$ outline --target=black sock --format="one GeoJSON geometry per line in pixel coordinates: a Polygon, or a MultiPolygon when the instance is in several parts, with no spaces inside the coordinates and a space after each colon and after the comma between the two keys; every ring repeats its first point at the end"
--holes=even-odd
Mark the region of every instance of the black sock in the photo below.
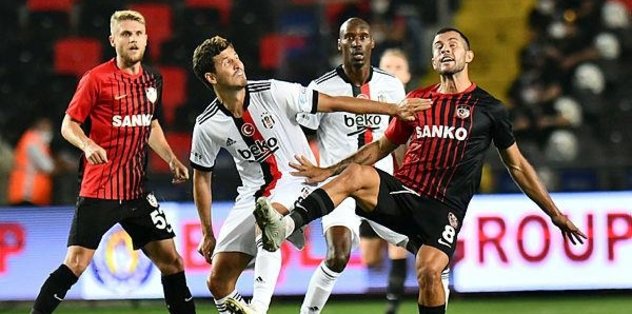
{"type": "Polygon", "coordinates": [[[169,313],[174,314],[195,314],[195,305],[190,291],[186,283],[186,278],[184,272],[181,272],[164,276],[161,279],[165,300],[169,313]]]}
{"type": "Polygon", "coordinates": [[[444,314],[446,313],[445,308],[445,304],[439,306],[433,307],[429,307],[418,304],[418,309],[420,314],[444,314]]]}
{"type": "Polygon", "coordinates": [[[328,214],[334,210],[334,203],[324,190],[319,188],[315,190],[295,206],[294,210],[289,214],[291,218],[295,223],[295,228],[297,229],[307,224],[316,219],[328,214]]]}
{"type": "Polygon", "coordinates": [[[78,278],[66,265],[62,264],[54,271],[49,276],[42,286],[33,306],[31,313],[40,314],[52,313],[64,298],[67,292],[71,287],[71,286],[77,282],[78,278]]]}
{"type": "Polygon", "coordinates": [[[389,274],[388,286],[386,291],[387,293],[386,297],[389,304],[389,310],[394,313],[399,305],[404,289],[404,283],[406,278],[407,268],[407,258],[397,259],[391,260],[391,268],[389,274]]]}

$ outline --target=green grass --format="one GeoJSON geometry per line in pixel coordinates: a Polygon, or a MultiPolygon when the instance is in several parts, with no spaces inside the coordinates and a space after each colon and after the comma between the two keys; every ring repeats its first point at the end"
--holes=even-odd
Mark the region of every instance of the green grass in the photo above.
{"type": "MultiPolygon", "coordinates": [[[[632,314],[632,295],[603,295],[561,296],[557,295],[549,297],[541,296],[484,298],[470,297],[453,298],[450,302],[448,314],[500,314],[504,313],[517,314],[632,314]]],[[[61,305],[55,313],[60,314],[92,313],[97,314],[123,314],[128,313],[151,314],[162,314],[167,313],[160,301],[141,301],[133,303],[125,301],[126,302],[67,302],[61,305]]],[[[373,297],[365,299],[362,295],[350,300],[338,300],[332,299],[322,313],[360,313],[364,314],[377,313],[383,313],[384,307],[384,302],[373,297]]],[[[268,314],[297,314],[301,300],[292,300],[274,301],[268,314]]],[[[0,303],[0,314],[27,314],[29,304],[21,303],[0,303]]],[[[408,298],[402,305],[400,314],[412,314],[417,313],[416,303],[414,299],[408,298]]],[[[197,305],[198,313],[217,313],[209,300],[198,300],[197,305]]]]}

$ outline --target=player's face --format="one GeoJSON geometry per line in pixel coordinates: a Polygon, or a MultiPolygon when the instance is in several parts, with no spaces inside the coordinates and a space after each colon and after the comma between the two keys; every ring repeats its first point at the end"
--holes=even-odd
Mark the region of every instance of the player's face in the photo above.
{"type": "Polygon", "coordinates": [[[113,32],[110,37],[110,43],[115,49],[118,57],[122,58],[126,64],[134,64],[142,60],[147,44],[147,37],[145,25],[137,21],[131,20],[124,20],[114,24],[113,32]]]}
{"type": "Polygon", "coordinates": [[[243,64],[233,47],[228,47],[219,54],[214,57],[213,58],[215,69],[215,73],[211,75],[211,84],[216,84],[225,88],[244,88],[247,84],[247,80],[243,64]]]}
{"type": "Polygon", "coordinates": [[[432,61],[433,69],[441,75],[453,75],[462,72],[466,67],[468,63],[472,61],[473,57],[473,52],[469,50],[466,46],[465,40],[456,32],[451,31],[435,36],[432,49],[433,55],[432,61]]]}
{"type": "Polygon", "coordinates": [[[347,27],[341,30],[340,37],[338,41],[338,48],[342,55],[344,64],[349,64],[354,67],[359,68],[365,65],[370,65],[371,51],[374,47],[374,42],[370,32],[370,28],[364,24],[349,23],[347,27]]]}
{"type": "Polygon", "coordinates": [[[388,54],[383,56],[380,60],[379,68],[397,77],[404,85],[410,81],[411,75],[409,71],[409,66],[407,60],[399,56],[391,54],[388,54]]]}

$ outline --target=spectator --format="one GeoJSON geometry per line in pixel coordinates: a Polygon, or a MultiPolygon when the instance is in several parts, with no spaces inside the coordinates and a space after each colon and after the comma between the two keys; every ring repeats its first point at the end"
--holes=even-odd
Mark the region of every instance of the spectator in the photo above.
{"type": "Polygon", "coordinates": [[[9,177],[8,192],[8,200],[11,205],[16,206],[41,206],[50,205],[52,197],[52,175],[55,170],[55,164],[50,151],[50,143],[53,136],[53,130],[52,122],[47,118],[38,118],[26,131],[19,140],[14,154],[14,165],[9,177]]]}

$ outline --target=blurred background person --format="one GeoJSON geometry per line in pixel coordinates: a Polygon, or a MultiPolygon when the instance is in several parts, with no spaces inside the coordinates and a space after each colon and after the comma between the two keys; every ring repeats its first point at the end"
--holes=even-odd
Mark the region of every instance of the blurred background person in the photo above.
{"type": "Polygon", "coordinates": [[[61,164],[57,164],[51,152],[50,145],[53,135],[53,125],[50,119],[44,117],[42,118],[37,118],[29,128],[24,133],[19,140],[14,153],[13,167],[10,174],[8,184],[8,202],[14,206],[43,206],[50,205],[52,200],[52,177],[54,173],[65,166],[61,164]]]}

